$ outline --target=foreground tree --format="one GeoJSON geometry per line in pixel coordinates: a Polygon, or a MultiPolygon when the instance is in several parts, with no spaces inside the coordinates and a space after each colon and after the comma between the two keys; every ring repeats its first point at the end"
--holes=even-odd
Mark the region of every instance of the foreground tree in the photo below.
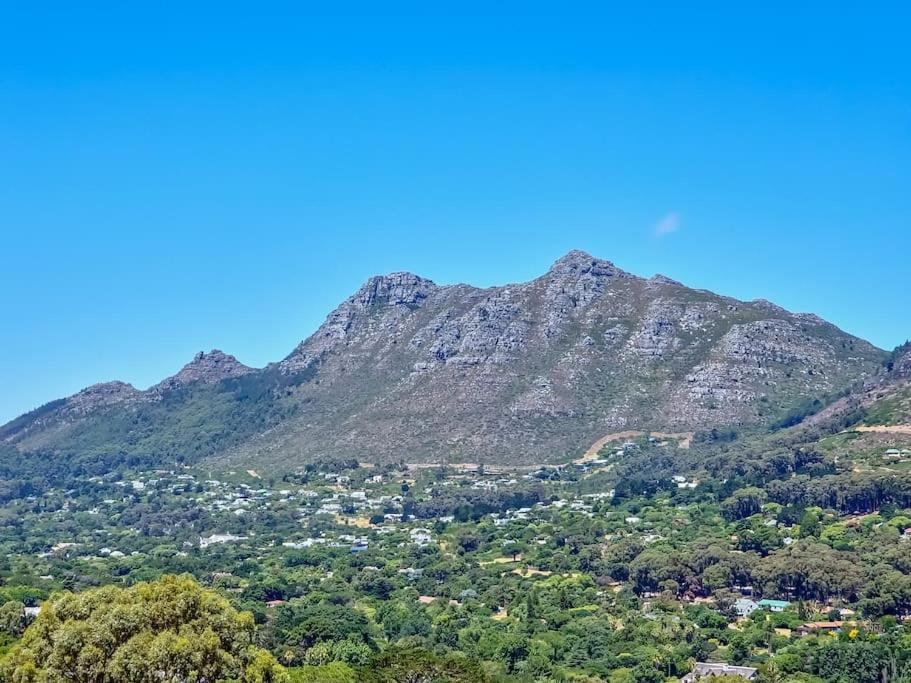
{"type": "Polygon", "coordinates": [[[126,589],[109,586],[78,594],[62,593],[53,596],[43,604],[41,614],[26,630],[21,640],[0,663],[0,680],[12,683],[47,683],[66,680],[75,683],[210,683],[227,680],[249,683],[286,683],[287,675],[270,654],[254,645],[254,623],[252,615],[235,611],[224,598],[204,588],[187,576],[166,576],[158,581],[138,584],[126,589]]]}

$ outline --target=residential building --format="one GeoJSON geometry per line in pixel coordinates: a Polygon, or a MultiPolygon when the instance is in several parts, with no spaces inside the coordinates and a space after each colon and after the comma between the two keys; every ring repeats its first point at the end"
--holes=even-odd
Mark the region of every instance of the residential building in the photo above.
{"type": "Polygon", "coordinates": [[[734,604],[734,609],[738,617],[744,618],[748,617],[759,608],[759,604],[751,599],[745,598],[738,598],[734,604]]]}
{"type": "Polygon", "coordinates": [[[682,683],[690,683],[718,676],[733,676],[742,678],[746,680],[755,680],[757,677],[757,668],[730,665],[725,663],[713,663],[697,662],[690,673],[680,679],[682,683]]]}
{"type": "Polygon", "coordinates": [[[808,622],[797,628],[798,635],[809,635],[815,633],[840,633],[845,623],[844,621],[839,620],[837,621],[828,621],[808,622]]]}
{"type": "Polygon", "coordinates": [[[790,606],[790,602],[782,600],[763,599],[758,602],[759,607],[762,608],[768,609],[773,612],[782,612],[790,606]]]}

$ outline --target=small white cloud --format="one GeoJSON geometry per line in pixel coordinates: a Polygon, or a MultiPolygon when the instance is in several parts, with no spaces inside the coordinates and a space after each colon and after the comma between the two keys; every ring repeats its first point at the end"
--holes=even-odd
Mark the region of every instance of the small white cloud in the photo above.
{"type": "Polygon", "coordinates": [[[654,236],[659,238],[674,232],[677,231],[680,226],[680,217],[678,213],[673,211],[666,214],[655,226],[653,232],[654,236]]]}

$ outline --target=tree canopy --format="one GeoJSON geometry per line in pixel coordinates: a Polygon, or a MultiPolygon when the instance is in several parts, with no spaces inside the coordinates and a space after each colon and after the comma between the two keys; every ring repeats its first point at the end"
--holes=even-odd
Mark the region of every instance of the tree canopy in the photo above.
{"type": "Polygon", "coordinates": [[[289,679],[270,653],[254,645],[254,621],[252,615],[235,611],[223,597],[202,587],[190,577],[170,575],[149,583],[141,583],[128,588],[108,586],[76,594],[65,592],[55,594],[43,604],[40,615],[25,631],[21,640],[0,664],[0,680],[16,683],[48,683],[59,681],[78,683],[207,683],[230,680],[246,683],[283,683],[289,679]]]}

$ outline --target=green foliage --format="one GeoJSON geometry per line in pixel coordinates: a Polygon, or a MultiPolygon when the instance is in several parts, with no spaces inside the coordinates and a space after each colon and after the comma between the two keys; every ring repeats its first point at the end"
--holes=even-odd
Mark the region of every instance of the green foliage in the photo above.
{"type": "Polygon", "coordinates": [[[815,537],[819,535],[821,526],[819,522],[817,514],[810,510],[807,510],[801,519],[800,524],[800,531],[801,537],[807,538],[810,537],[815,537]]]}
{"type": "Polygon", "coordinates": [[[254,626],[252,616],[234,611],[224,598],[204,589],[189,577],[166,576],[158,581],[125,589],[110,586],[78,594],[64,593],[56,594],[46,601],[38,618],[25,632],[21,641],[0,663],[0,680],[24,683],[64,680],[76,683],[159,683],[163,681],[196,681],[200,683],[231,679],[251,683],[285,683],[288,677],[270,654],[254,646],[254,626]]]}
{"type": "Polygon", "coordinates": [[[333,662],[325,665],[288,668],[289,683],[357,683],[356,671],[344,663],[338,662],[333,662]]]}
{"type": "Polygon", "coordinates": [[[360,672],[359,683],[487,683],[489,678],[480,666],[461,657],[451,656],[440,657],[420,648],[392,647],[380,653],[373,659],[368,667],[360,672]]]}
{"type": "Polygon", "coordinates": [[[899,617],[911,612],[911,553],[902,533],[911,522],[907,476],[881,468],[859,471],[816,448],[754,434],[733,442],[696,443],[686,450],[642,440],[598,472],[574,465],[532,473],[407,469],[401,465],[361,467],[351,460],[333,460],[281,476],[189,468],[114,471],[105,476],[75,476],[66,488],[0,503],[0,666],[0,682],[11,666],[25,683],[41,683],[45,665],[75,671],[84,679],[107,669],[122,680],[143,680],[139,660],[172,667],[179,682],[193,666],[206,677],[211,661],[229,666],[224,681],[376,681],[486,680],[507,683],[679,680],[695,661],[723,661],[763,667],[759,682],[849,683],[851,655],[858,655],[862,672],[889,669],[889,683],[902,682],[911,632],[899,617]],[[135,618],[146,613],[137,582],[186,571],[214,589],[202,603],[189,592],[162,630],[135,618]],[[761,609],[732,628],[734,603],[747,585],[753,597],[787,599],[793,604],[778,614],[761,609]],[[803,635],[803,622],[837,618],[858,622],[839,635],[803,635]],[[407,519],[407,510],[450,511],[453,501],[468,501],[452,519],[407,519]],[[198,606],[219,594],[245,615],[226,618],[217,606],[200,613],[198,606]],[[43,604],[44,613],[19,639],[23,606],[43,604]],[[238,535],[231,541],[201,547],[199,541],[214,533],[238,535]],[[475,521],[475,503],[504,503],[475,521]],[[543,505],[525,504],[524,494],[537,489],[543,505]],[[698,487],[677,487],[679,473],[698,487]],[[476,497],[495,485],[496,497],[476,497]],[[845,651],[821,649],[837,641],[845,651]]]}
{"type": "Polygon", "coordinates": [[[26,625],[25,612],[25,605],[18,601],[9,601],[0,606],[0,632],[7,635],[17,637],[21,634],[26,625]]]}
{"type": "Polygon", "coordinates": [[[277,610],[273,626],[277,640],[287,647],[296,647],[307,649],[324,642],[349,641],[366,645],[367,621],[361,613],[345,605],[322,603],[293,602],[282,606],[277,610]]]}
{"type": "Polygon", "coordinates": [[[758,513],[767,497],[766,493],[761,489],[754,487],[750,487],[737,490],[728,498],[723,502],[721,507],[723,516],[729,520],[738,520],[758,513]]]}
{"type": "MultiPolygon", "coordinates": [[[[157,399],[138,403],[130,411],[111,408],[97,412],[63,430],[53,449],[46,450],[41,446],[27,446],[24,453],[13,447],[4,447],[9,456],[0,458],[0,480],[9,480],[17,489],[13,495],[29,495],[29,490],[20,487],[33,480],[44,485],[61,482],[80,474],[103,474],[124,465],[150,467],[177,462],[194,462],[235,445],[266,430],[294,414],[297,407],[286,399],[287,392],[311,380],[317,370],[313,367],[295,374],[285,374],[274,368],[223,380],[214,385],[198,383],[166,390],[157,399]]],[[[2,427],[0,432],[12,438],[35,419],[51,420],[63,403],[58,400],[2,427]]]]}

